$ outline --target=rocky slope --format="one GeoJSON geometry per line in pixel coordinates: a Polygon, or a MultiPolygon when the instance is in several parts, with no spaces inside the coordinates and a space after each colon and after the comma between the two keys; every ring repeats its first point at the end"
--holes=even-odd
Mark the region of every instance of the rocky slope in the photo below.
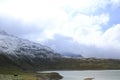
{"type": "Polygon", "coordinates": [[[26,68],[28,67],[33,68],[37,65],[43,61],[41,60],[53,60],[57,58],[60,58],[61,56],[62,55],[58,54],[48,47],[46,46],[44,46],[40,44],[36,43],[23,39],[16,37],[12,35],[10,35],[3,31],[0,31],[0,66],[3,66],[4,68],[4,65],[9,66],[7,65],[11,66],[15,66],[23,68],[26,67],[26,68]]]}
{"type": "Polygon", "coordinates": [[[44,46],[40,44],[36,43],[26,40],[20,38],[10,35],[3,31],[0,31],[0,51],[5,53],[15,55],[17,58],[17,55],[27,55],[33,57],[48,58],[54,58],[59,57],[61,56],[53,51],[53,50],[46,46],[44,46]]]}

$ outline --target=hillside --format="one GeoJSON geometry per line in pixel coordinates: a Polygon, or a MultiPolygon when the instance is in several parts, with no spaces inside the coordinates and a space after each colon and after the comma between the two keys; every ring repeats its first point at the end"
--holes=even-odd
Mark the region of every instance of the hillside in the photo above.
{"type": "Polygon", "coordinates": [[[43,68],[41,64],[47,64],[47,61],[52,61],[56,59],[57,58],[61,58],[61,55],[55,52],[55,51],[48,47],[40,44],[38,43],[36,43],[23,39],[17,37],[9,34],[4,31],[0,31],[0,70],[6,71],[4,70],[10,70],[11,67],[11,71],[14,69],[18,70],[19,69],[24,71],[27,70],[33,70],[37,69],[36,65],[40,64],[39,67],[39,69],[42,69],[43,68]]]}
{"type": "Polygon", "coordinates": [[[100,58],[102,59],[94,58],[83,58],[79,59],[69,58],[62,58],[60,59],[59,59],[56,61],[51,62],[51,64],[50,69],[65,70],[111,70],[120,69],[120,59],[104,59],[100,58]]]}
{"type": "Polygon", "coordinates": [[[69,58],[60,58],[62,59],[58,59],[57,61],[52,62],[53,66],[52,68],[54,69],[63,70],[103,70],[116,69],[120,69],[120,59],[105,59],[99,58],[101,59],[97,58],[83,58],[79,59],[69,58]],[[57,66],[54,66],[55,65],[57,66]]]}
{"type": "Polygon", "coordinates": [[[40,44],[36,43],[26,40],[10,35],[3,31],[0,31],[0,73],[13,73],[17,72],[18,73],[24,71],[22,72],[29,71],[47,70],[92,70],[101,69],[99,70],[108,69],[120,69],[120,60],[118,59],[105,59],[87,58],[82,58],[81,54],[76,56],[80,56],[80,58],[76,58],[70,57],[69,58],[63,57],[59,54],[54,51],[48,47],[44,46],[40,44]]]}

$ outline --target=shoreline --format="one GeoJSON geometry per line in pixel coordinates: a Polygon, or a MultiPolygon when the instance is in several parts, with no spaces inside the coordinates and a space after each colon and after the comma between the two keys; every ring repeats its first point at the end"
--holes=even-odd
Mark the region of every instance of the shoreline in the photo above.
{"type": "MultiPolygon", "coordinates": [[[[61,71],[99,71],[97,70],[53,70],[55,71],[50,70],[48,71],[39,71],[32,73],[26,73],[18,74],[20,73],[16,74],[18,73],[10,74],[1,74],[0,72],[0,80],[49,80],[47,79],[52,80],[54,79],[55,80],[60,80],[64,78],[64,75],[62,75],[58,72],[61,71]]],[[[91,80],[95,78],[88,77],[87,79],[87,77],[82,80],[91,80]]],[[[101,71],[112,71],[110,72],[116,71],[120,71],[120,70],[98,70],[101,71]]]]}
{"type": "Polygon", "coordinates": [[[63,78],[63,76],[58,73],[54,72],[49,72],[51,73],[40,73],[26,74],[0,74],[0,80],[54,80],[52,79],[56,80],[59,80],[63,78]]]}
{"type": "Polygon", "coordinates": [[[99,70],[100,69],[96,70],[92,69],[94,70],[90,69],[92,70],[48,70],[40,71],[36,71],[36,73],[41,73],[48,72],[61,71],[96,71],[100,70],[98,71],[115,71],[118,70],[116,71],[120,70],[120,69],[105,69],[107,70],[103,69],[103,70],[101,69],[99,70]]]}

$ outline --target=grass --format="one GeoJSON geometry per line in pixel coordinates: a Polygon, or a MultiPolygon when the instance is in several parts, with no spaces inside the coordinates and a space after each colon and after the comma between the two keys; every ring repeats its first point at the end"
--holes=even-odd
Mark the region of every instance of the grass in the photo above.
{"type": "Polygon", "coordinates": [[[36,77],[32,75],[17,75],[5,74],[7,75],[3,74],[0,74],[0,80],[37,80],[37,77],[36,77]]]}
{"type": "MultiPolygon", "coordinates": [[[[40,68],[42,71],[42,69],[45,70],[89,70],[87,69],[92,70],[98,69],[96,70],[101,69],[99,70],[113,69],[120,69],[120,60],[108,59],[97,59],[93,58],[79,59],[73,59],[63,58],[58,60],[52,61],[49,60],[45,61],[47,60],[39,61],[39,60],[34,62],[37,62],[33,64],[35,64],[35,68],[38,68],[36,69],[40,68]]],[[[8,59],[6,62],[2,62],[1,60],[0,69],[0,80],[45,80],[39,77],[42,77],[47,75],[45,74],[35,74],[37,73],[30,71],[33,70],[29,68],[27,69],[28,66],[22,65],[22,68],[11,63],[10,64],[8,59]]]]}
{"type": "Polygon", "coordinates": [[[24,71],[15,67],[11,66],[10,68],[10,65],[7,69],[7,67],[1,67],[0,65],[0,80],[37,80],[36,73],[35,73],[31,71],[24,71]]]}

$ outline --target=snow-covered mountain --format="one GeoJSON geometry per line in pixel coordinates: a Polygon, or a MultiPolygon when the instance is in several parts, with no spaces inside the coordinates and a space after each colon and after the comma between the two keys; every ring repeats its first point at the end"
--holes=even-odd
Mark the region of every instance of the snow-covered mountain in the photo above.
{"type": "Polygon", "coordinates": [[[12,69],[29,70],[34,70],[36,69],[41,70],[48,69],[48,65],[52,65],[52,62],[56,61],[57,59],[61,59],[62,56],[59,54],[55,52],[50,48],[46,46],[42,45],[38,43],[32,42],[31,41],[19,38],[12,35],[10,35],[4,31],[1,31],[0,29],[0,69],[4,68],[5,66],[5,71],[9,65],[9,68],[10,66],[12,71],[12,69]]]}
{"type": "Polygon", "coordinates": [[[5,53],[10,55],[14,55],[14,56],[18,57],[18,55],[25,55],[33,57],[46,58],[57,58],[61,57],[61,56],[53,51],[53,50],[46,46],[44,46],[40,44],[36,43],[23,39],[10,35],[4,31],[1,31],[0,29],[0,53],[5,53]]]}

